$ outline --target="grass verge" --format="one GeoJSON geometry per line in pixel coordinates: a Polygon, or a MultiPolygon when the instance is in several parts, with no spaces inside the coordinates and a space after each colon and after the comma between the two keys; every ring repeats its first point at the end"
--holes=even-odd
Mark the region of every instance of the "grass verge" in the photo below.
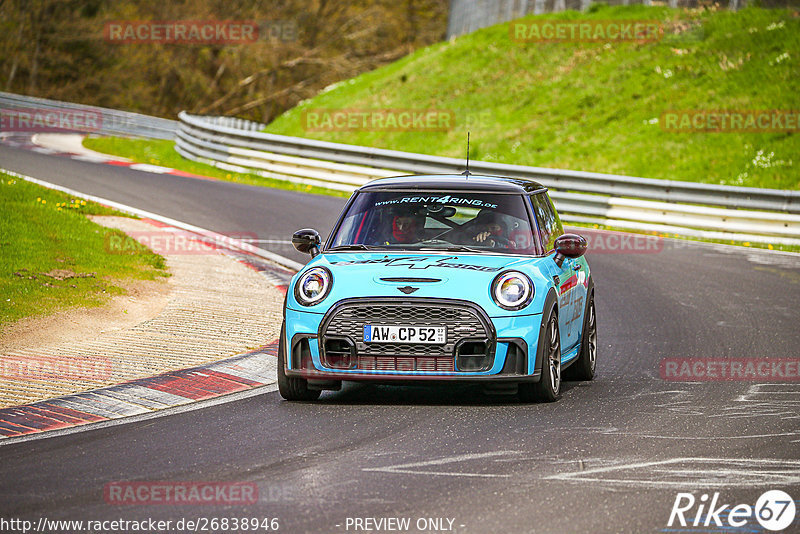
{"type": "Polygon", "coordinates": [[[126,293],[123,287],[125,279],[154,279],[168,275],[163,257],[148,250],[133,250],[128,254],[110,254],[106,252],[106,240],[113,235],[126,235],[120,231],[103,227],[92,222],[85,215],[126,215],[109,208],[36,185],[0,172],[0,328],[25,317],[44,315],[67,308],[79,306],[89,307],[101,305],[112,296],[126,293]]]}

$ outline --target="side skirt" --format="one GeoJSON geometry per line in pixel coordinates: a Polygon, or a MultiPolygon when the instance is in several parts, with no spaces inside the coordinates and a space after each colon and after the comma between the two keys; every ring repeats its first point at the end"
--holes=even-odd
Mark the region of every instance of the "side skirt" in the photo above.
{"type": "Polygon", "coordinates": [[[567,353],[563,354],[561,359],[562,371],[577,360],[582,343],[579,342],[576,346],[569,350],[567,353]]]}

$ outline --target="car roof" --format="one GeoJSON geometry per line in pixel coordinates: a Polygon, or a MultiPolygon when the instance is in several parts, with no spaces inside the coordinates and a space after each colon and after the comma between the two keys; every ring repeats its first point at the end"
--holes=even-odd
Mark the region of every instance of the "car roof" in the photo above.
{"type": "Polygon", "coordinates": [[[362,186],[358,191],[402,191],[439,190],[485,192],[510,194],[508,193],[524,194],[547,191],[547,188],[535,181],[522,178],[480,175],[466,175],[410,175],[376,179],[362,186]]]}

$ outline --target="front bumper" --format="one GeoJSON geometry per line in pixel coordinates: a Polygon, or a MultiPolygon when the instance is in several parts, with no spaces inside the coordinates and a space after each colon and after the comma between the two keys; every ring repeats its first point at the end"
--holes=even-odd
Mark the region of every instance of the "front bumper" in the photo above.
{"type": "Polygon", "coordinates": [[[500,317],[490,317],[478,306],[470,302],[453,299],[392,299],[348,299],[335,304],[325,313],[286,309],[285,333],[286,375],[321,381],[354,380],[392,383],[421,381],[432,382],[537,381],[541,373],[541,365],[536,356],[541,327],[541,314],[518,314],[500,317]],[[429,345],[367,345],[358,337],[365,323],[434,325],[443,324],[448,327],[447,344],[434,347],[429,345]]]}

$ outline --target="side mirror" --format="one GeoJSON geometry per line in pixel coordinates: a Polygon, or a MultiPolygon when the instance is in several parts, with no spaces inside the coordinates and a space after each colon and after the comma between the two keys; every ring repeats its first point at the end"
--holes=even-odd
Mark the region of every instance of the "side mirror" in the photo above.
{"type": "Polygon", "coordinates": [[[565,257],[572,258],[576,258],[584,255],[587,249],[587,243],[586,239],[579,235],[575,234],[564,234],[555,240],[554,246],[556,253],[554,260],[559,267],[561,267],[565,257]]]}
{"type": "Polygon", "coordinates": [[[307,253],[314,257],[319,253],[319,248],[321,241],[319,233],[313,229],[302,229],[295,232],[292,237],[292,243],[296,250],[302,253],[307,253]]]}

